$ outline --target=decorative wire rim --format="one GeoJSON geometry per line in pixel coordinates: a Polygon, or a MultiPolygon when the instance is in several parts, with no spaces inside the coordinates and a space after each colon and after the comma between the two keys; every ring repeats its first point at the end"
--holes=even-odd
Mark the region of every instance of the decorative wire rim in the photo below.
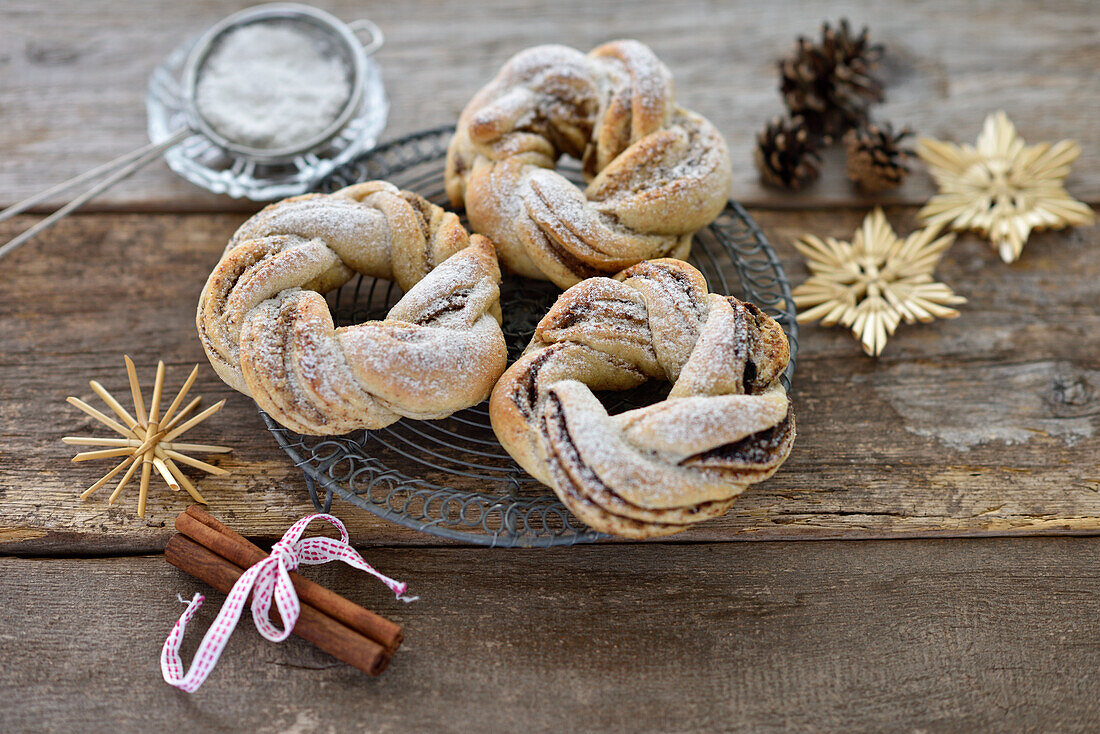
{"type": "MultiPolygon", "coordinates": [[[[277,442],[304,474],[310,498],[319,511],[328,512],[336,496],[389,521],[441,538],[494,547],[547,547],[595,541],[606,537],[577,520],[547,487],[543,487],[505,454],[490,429],[486,402],[437,421],[402,421],[375,431],[357,431],[343,436],[305,437],[279,425],[261,409],[260,414],[277,442]],[[450,477],[498,484],[500,494],[460,489],[429,480],[426,475],[441,473],[450,477]],[[426,476],[413,476],[388,464],[389,459],[422,466],[426,476]],[[490,466],[485,459],[505,460],[503,464],[490,466]],[[520,494],[535,487],[539,494],[520,494]],[[446,429],[454,423],[462,433],[446,429]]],[[[786,330],[790,344],[790,364],[781,379],[789,391],[797,352],[797,327],[790,286],[777,256],[759,227],[739,203],[730,200],[719,219],[697,234],[690,260],[727,293],[730,286],[715,255],[726,255],[737,273],[743,295],[768,311],[786,330]],[[712,253],[710,239],[722,250],[712,253]]],[[[322,180],[318,189],[329,192],[358,181],[393,178],[443,160],[454,127],[441,126],[393,140],[338,168],[322,180]]],[[[502,303],[511,360],[521,351],[548,304],[538,309],[539,295],[551,303],[559,291],[547,283],[512,278],[502,284],[502,303]],[[509,319],[519,317],[518,332],[509,319]],[[536,311],[519,309],[524,301],[536,311]]],[[[361,276],[355,283],[349,304],[340,305],[350,284],[328,294],[336,321],[354,323],[380,317],[395,300],[395,284],[361,276]]],[[[438,165],[406,182],[393,182],[439,202],[442,196],[442,170],[438,165]]],[[[610,411],[633,406],[638,396],[652,398],[653,383],[605,399],[610,411]]],[[[564,166],[559,171],[579,175],[564,166]]]]}

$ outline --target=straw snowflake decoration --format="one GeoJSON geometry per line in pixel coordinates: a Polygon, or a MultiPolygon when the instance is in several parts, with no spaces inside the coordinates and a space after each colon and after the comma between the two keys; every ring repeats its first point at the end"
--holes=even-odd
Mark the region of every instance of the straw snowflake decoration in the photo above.
{"type": "Polygon", "coordinates": [[[141,474],[137,516],[144,517],[151,475],[155,469],[172,490],[185,489],[194,500],[206,504],[205,500],[175,463],[180,462],[213,474],[227,474],[225,470],[186,455],[182,452],[225,453],[233,450],[227,447],[176,442],[178,437],[221,409],[225,403],[224,399],[188,419],[184,420],[202,401],[198,396],[181,409],[181,405],[197,376],[198,366],[194,367],[178,394],[161,416],[160,408],[165,372],[164,361],[158,363],[151,403],[147,414],[133,361],[128,356],[124,356],[136,416],[131,414],[96,380],[89,381],[90,386],[122,422],[117,421],[75,397],[68,397],[67,402],[120,434],[124,438],[106,438],[71,436],[61,438],[65,444],[107,448],[82,452],[73,457],[73,462],[125,456],[123,461],[80,495],[85,500],[122,471],[127,470],[108,499],[112,505],[140,466],[141,474]]]}
{"type": "Polygon", "coordinates": [[[956,231],[975,230],[988,239],[1004,261],[1009,264],[1018,258],[1031,232],[1047,228],[1055,229],[1090,224],[1094,214],[1089,206],[1072,198],[1064,188],[1064,181],[1070,170],[1070,165],[1080,154],[1080,147],[1071,140],[1026,146],[1003,111],[987,117],[975,146],[954,144],[925,138],[918,141],[918,152],[939,186],[940,193],[932,197],[919,214],[932,227],[948,226],[956,231]]]}
{"type": "Polygon", "coordinates": [[[802,311],[797,318],[798,322],[820,321],[825,326],[840,324],[850,329],[868,355],[878,356],[902,319],[909,323],[928,322],[936,318],[955,318],[959,312],[949,306],[964,303],[966,299],[953,293],[949,287],[933,280],[932,273],[942,254],[954,240],[954,233],[937,238],[938,228],[926,228],[913,233],[903,240],[890,227],[881,208],[876,208],[864,221],[849,243],[830,238],[824,240],[806,234],[793,244],[805,258],[812,277],[792,291],[795,304],[802,311]]]}

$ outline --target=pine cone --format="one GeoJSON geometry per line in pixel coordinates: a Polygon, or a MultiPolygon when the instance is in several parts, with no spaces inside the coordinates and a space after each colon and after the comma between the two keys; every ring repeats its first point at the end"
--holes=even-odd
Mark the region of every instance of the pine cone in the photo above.
{"type": "Polygon", "coordinates": [[[865,192],[875,192],[894,188],[900,185],[909,172],[908,162],[914,158],[914,151],[901,145],[904,138],[912,135],[912,131],[907,127],[896,135],[890,123],[868,125],[849,131],[844,138],[847,148],[847,176],[865,192]]]}
{"type": "Polygon", "coordinates": [[[757,146],[755,152],[755,162],[765,183],[790,189],[799,189],[817,179],[820,171],[821,160],[817,153],[818,139],[810,133],[803,118],[795,117],[790,119],[776,118],[757,136],[757,146]]]}
{"type": "Polygon", "coordinates": [[[827,22],[822,25],[821,40],[819,46],[802,37],[798,39],[794,56],[780,62],[781,83],[780,90],[791,114],[803,116],[811,132],[829,143],[840,137],[848,130],[867,123],[869,104],[883,101],[883,85],[870,71],[882,57],[883,46],[868,43],[868,31],[865,26],[858,36],[853,37],[847,19],[841,19],[839,28],[834,30],[827,22]]]}

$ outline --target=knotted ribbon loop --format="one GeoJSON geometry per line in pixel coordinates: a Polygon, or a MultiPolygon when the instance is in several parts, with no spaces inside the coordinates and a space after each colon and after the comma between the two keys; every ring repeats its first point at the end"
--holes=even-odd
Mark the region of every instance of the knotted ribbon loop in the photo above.
{"type": "Polygon", "coordinates": [[[327,514],[314,514],[298,520],[272,548],[270,555],[244,572],[233,586],[215,620],[204,637],[189,669],[184,673],[179,651],[187,625],[204,602],[204,595],[196,593],[166,639],[161,654],[161,668],[165,682],[187,692],[195,692],[213,669],[238,622],[248,595],[252,594],[251,608],[254,624],[262,636],[274,642],[285,640],[292,632],[300,614],[301,606],[289,574],[302,564],[315,565],[338,560],[372,575],[387,585],[404,602],[416,600],[404,596],[407,586],[380,573],[364,560],[348,543],[349,538],[346,528],[338,518],[327,514]],[[307,526],[314,520],[326,520],[340,531],[340,540],[324,537],[300,539],[307,526]],[[282,630],[271,622],[269,614],[273,596],[282,624],[282,630]]]}

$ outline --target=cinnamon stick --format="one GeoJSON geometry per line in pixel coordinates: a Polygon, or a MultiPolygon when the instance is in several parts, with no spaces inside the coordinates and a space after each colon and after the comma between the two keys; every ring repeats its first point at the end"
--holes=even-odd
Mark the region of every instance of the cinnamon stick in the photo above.
{"type": "MultiPolygon", "coordinates": [[[[389,656],[381,645],[307,604],[302,604],[300,614],[292,632],[338,659],[372,676],[378,676],[389,664],[389,656]]],[[[175,535],[169,541],[165,549],[166,560],[173,565],[227,595],[244,570],[183,535],[175,535]]]]}
{"type": "MultiPolygon", "coordinates": [[[[290,577],[300,599],[380,644],[392,655],[404,640],[401,626],[292,571],[290,577]]],[[[241,568],[248,568],[267,557],[267,553],[196,505],[192,505],[175,520],[175,527],[180,532],[241,568]]]]}

